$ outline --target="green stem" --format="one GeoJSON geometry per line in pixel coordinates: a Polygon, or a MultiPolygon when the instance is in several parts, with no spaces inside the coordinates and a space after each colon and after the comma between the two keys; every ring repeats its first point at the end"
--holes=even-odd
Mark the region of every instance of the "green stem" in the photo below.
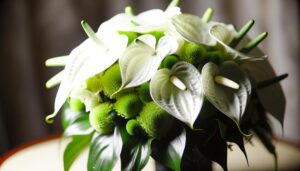
{"type": "Polygon", "coordinates": [[[268,33],[266,32],[264,32],[262,33],[256,37],[244,46],[244,47],[239,51],[243,53],[247,53],[249,52],[254,48],[267,37],[268,33]]]}
{"type": "Polygon", "coordinates": [[[251,20],[248,21],[240,30],[235,36],[234,38],[229,45],[230,47],[235,48],[238,44],[244,37],[252,27],[254,25],[255,21],[251,19],[251,20]]]}
{"type": "Polygon", "coordinates": [[[127,6],[125,9],[125,13],[129,16],[134,16],[134,12],[131,6],[127,6]]]}
{"type": "Polygon", "coordinates": [[[168,5],[167,9],[174,7],[180,6],[179,5],[181,1],[182,0],[172,0],[170,4],[168,5]]]}
{"type": "Polygon", "coordinates": [[[267,80],[262,81],[258,83],[257,82],[256,89],[261,89],[267,87],[271,85],[279,82],[284,79],[288,77],[288,74],[284,74],[282,75],[281,75],[277,77],[272,78],[267,80]]]}
{"type": "Polygon", "coordinates": [[[214,11],[212,8],[208,8],[205,12],[202,17],[202,21],[206,23],[208,23],[211,19],[213,15],[214,11]]]}

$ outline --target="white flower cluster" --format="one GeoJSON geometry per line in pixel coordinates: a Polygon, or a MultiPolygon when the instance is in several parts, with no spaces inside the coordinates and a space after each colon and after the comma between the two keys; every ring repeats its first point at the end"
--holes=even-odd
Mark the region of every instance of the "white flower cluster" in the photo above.
{"type": "Polygon", "coordinates": [[[47,117],[48,122],[56,115],[68,97],[77,97],[84,103],[88,111],[99,102],[97,93],[86,90],[86,80],[104,71],[118,61],[120,68],[122,84],[118,91],[112,94],[111,98],[121,90],[139,86],[146,82],[150,81],[150,91],[153,101],[166,111],[192,128],[195,121],[201,109],[205,95],[215,107],[228,116],[239,120],[245,110],[247,101],[251,91],[251,85],[247,76],[240,68],[238,64],[248,61],[263,60],[265,56],[250,56],[245,54],[256,46],[245,46],[239,50],[234,49],[240,40],[237,36],[242,33],[236,31],[233,26],[211,21],[213,10],[209,8],[202,18],[188,14],[182,14],[180,8],[171,5],[164,11],[157,9],[151,10],[134,15],[131,8],[126,8],[126,12],[117,15],[100,25],[96,34],[84,20],[82,25],[89,38],[79,45],[67,56],[50,59],[45,63],[49,66],[65,65],[65,69],[48,81],[48,88],[60,82],[59,89],[56,98],[53,114],[47,117]],[[186,61],[179,61],[170,68],[159,69],[162,62],[168,55],[178,55],[186,43],[192,43],[206,47],[217,47],[221,49],[224,60],[221,67],[211,62],[206,63],[201,69],[186,61]],[[137,35],[131,41],[130,33],[137,35]]]}

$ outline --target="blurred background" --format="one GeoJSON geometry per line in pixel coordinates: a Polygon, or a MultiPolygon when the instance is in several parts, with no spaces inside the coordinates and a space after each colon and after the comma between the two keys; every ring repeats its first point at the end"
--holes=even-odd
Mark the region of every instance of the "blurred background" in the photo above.
{"type": "MultiPolygon", "coordinates": [[[[72,0],[0,0],[0,55],[0,155],[19,145],[51,134],[60,133],[61,129],[59,116],[53,125],[49,125],[44,122],[45,116],[53,111],[53,106],[57,87],[49,90],[45,88],[45,82],[53,75],[58,72],[61,68],[46,68],[43,63],[47,58],[65,55],[87,38],[79,22],[84,19],[96,30],[101,23],[118,13],[123,12],[125,7],[129,5],[137,12],[155,8],[164,9],[170,1],[166,0],[72,0]]],[[[277,136],[293,143],[300,145],[300,106],[299,98],[300,94],[299,85],[300,74],[299,67],[300,62],[299,43],[299,1],[294,0],[182,0],[182,11],[202,16],[207,7],[213,7],[215,11],[214,20],[226,23],[234,23],[238,30],[250,19],[254,19],[257,23],[249,33],[250,37],[254,37],[264,31],[269,32],[269,37],[259,46],[265,51],[277,74],[289,73],[289,77],[282,82],[287,101],[286,113],[284,123],[284,133],[283,135],[279,124],[274,120],[274,129],[277,136]]]]}

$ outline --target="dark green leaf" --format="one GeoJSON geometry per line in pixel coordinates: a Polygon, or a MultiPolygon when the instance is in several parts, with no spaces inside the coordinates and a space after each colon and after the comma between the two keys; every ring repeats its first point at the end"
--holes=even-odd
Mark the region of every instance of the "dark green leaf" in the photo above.
{"type": "Polygon", "coordinates": [[[144,140],[146,139],[131,139],[131,140],[128,144],[124,144],[121,155],[121,167],[122,171],[139,171],[143,169],[148,162],[151,152],[151,147],[152,139],[144,140]]]}
{"type": "Polygon", "coordinates": [[[186,144],[186,132],[184,128],[181,133],[176,137],[169,142],[165,142],[159,141],[154,145],[153,150],[152,156],[158,161],[163,164],[167,166],[175,171],[180,171],[181,169],[181,161],[186,144]]]}
{"type": "Polygon", "coordinates": [[[64,131],[70,124],[70,123],[74,121],[79,113],[75,113],[70,109],[68,104],[65,104],[64,109],[62,113],[62,119],[61,117],[62,123],[61,121],[63,129],[64,131]]]}
{"type": "Polygon", "coordinates": [[[111,171],[115,165],[119,158],[121,152],[122,146],[122,140],[119,132],[117,128],[116,129],[115,127],[114,134],[108,135],[101,135],[97,133],[95,133],[92,140],[90,144],[90,148],[88,160],[88,171],[111,171]]]}
{"type": "Polygon", "coordinates": [[[84,135],[82,136],[73,136],[71,141],[67,146],[64,151],[63,159],[64,163],[64,170],[67,171],[69,170],[75,160],[86,146],[89,144],[91,137],[90,135],[84,135]]]}
{"type": "Polygon", "coordinates": [[[119,129],[123,144],[123,146],[121,154],[121,170],[124,171],[139,171],[143,168],[144,168],[148,161],[150,157],[151,151],[151,144],[153,139],[147,139],[142,135],[139,137],[132,136],[127,133],[126,128],[126,123],[123,119],[117,118],[115,118],[115,122],[117,126],[119,129]]]}
{"type": "Polygon", "coordinates": [[[268,151],[273,155],[275,163],[275,170],[278,170],[278,163],[276,150],[274,144],[272,142],[272,137],[270,133],[268,131],[261,127],[258,127],[254,128],[254,130],[257,136],[263,144],[268,151]]]}
{"type": "MultiPolygon", "coordinates": [[[[241,151],[244,153],[247,163],[248,165],[248,159],[246,151],[244,145],[243,136],[237,124],[232,120],[226,117],[221,116],[217,119],[216,120],[219,127],[220,136],[221,136],[223,140],[235,143],[236,144],[237,144],[241,151]]],[[[221,113],[220,115],[222,115],[221,113]]]]}
{"type": "Polygon", "coordinates": [[[64,132],[64,136],[82,135],[87,135],[92,133],[93,131],[93,129],[90,124],[89,119],[89,115],[86,113],[79,113],[81,114],[77,114],[76,116],[66,128],[64,132]]]}

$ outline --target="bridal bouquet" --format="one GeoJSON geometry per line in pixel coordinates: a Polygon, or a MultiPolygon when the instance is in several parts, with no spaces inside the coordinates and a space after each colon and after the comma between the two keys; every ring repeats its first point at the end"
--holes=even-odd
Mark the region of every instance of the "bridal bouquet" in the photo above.
{"type": "Polygon", "coordinates": [[[46,122],[51,123],[59,111],[63,108],[62,123],[64,131],[63,136],[72,138],[64,150],[64,169],[69,170],[73,162],[85,147],[89,147],[87,170],[92,171],[109,171],[113,169],[117,161],[121,160],[121,170],[128,171],[137,171],[142,169],[151,157],[166,167],[176,171],[185,170],[199,170],[205,162],[215,161],[227,171],[227,150],[234,142],[248,159],[243,143],[250,141],[254,134],[260,139],[269,152],[273,154],[276,162],[276,152],[272,142],[272,132],[267,120],[266,111],[282,123],[285,109],[285,99],[281,88],[278,82],[288,75],[276,76],[266,57],[256,46],[267,36],[265,32],[250,40],[246,35],[255,22],[251,20],[240,29],[236,29],[233,25],[212,21],[213,10],[209,8],[201,18],[194,15],[182,13],[178,5],[179,0],[173,0],[166,10],[153,9],[136,15],[131,8],[127,7],[124,13],[119,14],[101,24],[97,32],[93,31],[86,21],[82,21],[82,26],[88,38],[66,56],[53,58],[46,61],[46,66],[64,66],[63,70],[48,81],[45,85],[50,88],[60,83],[54,106],[54,112],[46,117],[46,122]]]}

